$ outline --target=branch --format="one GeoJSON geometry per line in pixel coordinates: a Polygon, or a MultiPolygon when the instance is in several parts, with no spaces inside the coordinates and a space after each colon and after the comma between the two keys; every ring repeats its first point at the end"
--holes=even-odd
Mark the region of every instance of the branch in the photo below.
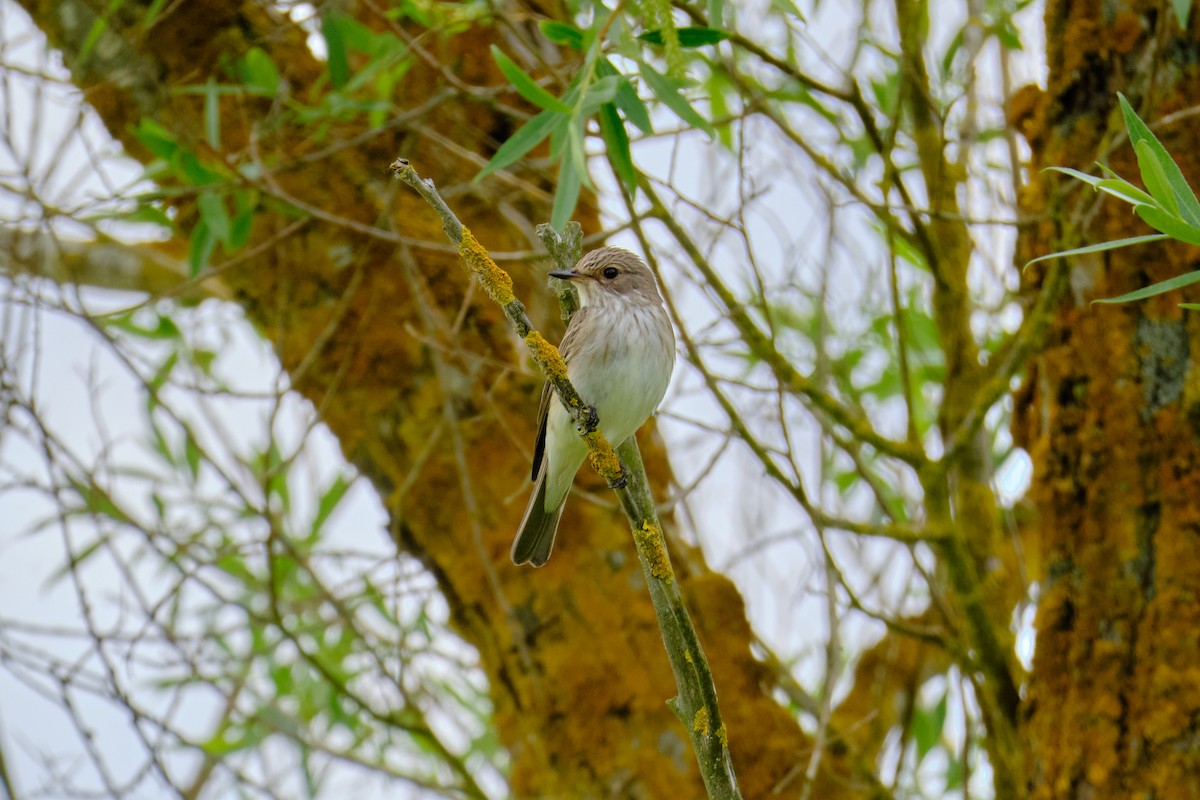
{"type": "Polygon", "coordinates": [[[155,296],[173,294],[185,300],[198,300],[207,297],[229,298],[229,291],[217,281],[205,278],[189,281],[187,266],[149,244],[127,244],[109,240],[89,241],[66,240],[44,230],[24,230],[11,225],[0,226],[0,272],[12,276],[23,274],[47,279],[57,283],[145,293],[155,296]]]}
{"type": "MultiPolygon", "coordinates": [[[[446,236],[458,246],[461,258],[493,300],[501,306],[572,417],[588,447],[593,467],[614,486],[631,525],[635,543],[679,694],[668,703],[688,732],[709,798],[733,800],[741,798],[728,747],[727,732],[721,717],[711,672],[673,572],[635,436],[619,446],[620,461],[599,430],[595,413],[579,396],[567,377],[566,365],[559,352],[534,329],[522,305],[513,294],[511,277],[496,265],[468,229],[464,227],[438,193],[432,181],[421,179],[408,161],[400,157],[391,166],[396,177],[415,189],[441,217],[446,236]]],[[[556,259],[566,258],[563,250],[574,247],[576,259],[580,249],[577,238],[564,242],[555,238],[549,243],[556,259]]],[[[552,238],[542,229],[543,240],[552,238]]]]}
{"type": "Polygon", "coordinates": [[[1068,271],[1061,264],[1055,266],[1046,277],[1033,308],[1027,313],[1018,331],[1009,339],[1004,348],[992,362],[996,365],[988,370],[968,409],[958,426],[946,440],[942,462],[952,464],[959,460],[964,449],[971,446],[990,409],[1006,395],[1012,392],[1012,380],[1028,363],[1031,357],[1041,349],[1050,326],[1052,315],[1068,283],[1068,271]]]}

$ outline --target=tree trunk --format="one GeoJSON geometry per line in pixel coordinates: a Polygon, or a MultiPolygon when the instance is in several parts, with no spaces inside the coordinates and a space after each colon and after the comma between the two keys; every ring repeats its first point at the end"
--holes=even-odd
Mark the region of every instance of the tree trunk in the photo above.
{"type": "MultiPolygon", "coordinates": [[[[1192,290],[1119,306],[1089,305],[1096,298],[1111,297],[1197,268],[1195,248],[1175,243],[1135,247],[1067,260],[1068,286],[1050,321],[1050,334],[1016,398],[1015,432],[1035,464],[1031,498],[1037,509],[1042,570],[1034,663],[1023,710],[1030,798],[1180,798],[1200,796],[1200,561],[1200,383],[1193,359],[1200,348],[1200,316],[1178,309],[1177,302],[1198,299],[1192,290]]],[[[1069,180],[1038,171],[1048,165],[1070,166],[1090,172],[1098,159],[1135,182],[1139,171],[1127,138],[1111,134],[1122,129],[1115,92],[1123,91],[1151,126],[1163,116],[1193,105],[1199,93],[1195,8],[1190,33],[1181,31],[1167,3],[1097,2],[1049,2],[1046,9],[1049,79],[1046,96],[1026,109],[1026,132],[1034,152],[1022,216],[1046,219],[1025,229],[1019,247],[1019,262],[1057,249],[1151,232],[1126,206],[1069,180]]],[[[1155,128],[1193,186],[1200,180],[1200,130],[1192,117],[1155,128]]],[[[1025,276],[1027,296],[1035,293],[1052,272],[1037,264],[1025,276]]]]}

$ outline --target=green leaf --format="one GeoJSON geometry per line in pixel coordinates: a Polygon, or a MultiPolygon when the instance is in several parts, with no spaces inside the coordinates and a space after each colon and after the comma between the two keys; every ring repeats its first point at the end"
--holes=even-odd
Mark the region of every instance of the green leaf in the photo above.
{"type": "MultiPolygon", "coordinates": [[[[135,321],[132,314],[122,314],[105,318],[105,324],[128,334],[151,340],[179,340],[182,336],[181,332],[176,324],[168,317],[161,315],[157,315],[157,323],[155,327],[144,326],[135,321]]],[[[172,353],[172,358],[176,357],[172,353]]]]}
{"type": "Polygon", "coordinates": [[[152,0],[143,14],[139,26],[143,32],[148,31],[152,28],[163,8],[166,4],[167,0],[152,0]]]}
{"type": "Polygon", "coordinates": [[[581,181],[583,186],[592,189],[593,187],[588,173],[585,143],[584,119],[580,117],[572,117],[570,123],[565,130],[564,144],[566,145],[566,158],[573,160],[575,167],[575,173],[581,181]]]}
{"type": "Polygon", "coordinates": [[[1102,179],[1097,176],[1094,176],[1075,169],[1063,167],[1048,167],[1043,171],[1056,172],[1068,175],[1095,187],[1102,179]]]}
{"type": "Polygon", "coordinates": [[[1105,251],[1135,245],[1163,240],[1169,238],[1166,234],[1153,234],[1110,241],[1045,255],[1034,259],[1026,263],[1022,269],[1027,268],[1033,264],[1050,260],[1105,251]]]}
{"type": "Polygon", "coordinates": [[[554,197],[551,220],[552,227],[562,234],[566,224],[571,218],[577,203],[581,187],[581,180],[573,159],[565,158],[561,163],[557,189],[554,197]]]}
{"type": "Polygon", "coordinates": [[[1181,308],[1188,310],[1200,310],[1200,304],[1190,303],[1181,303],[1177,305],[1181,308]]]}
{"type": "Polygon", "coordinates": [[[645,62],[639,62],[639,71],[647,86],[654,95],[658,99],[671,109],[678,117],[686,123],[702,130],[711,138],[716,138],[716,133],[712,125],[695,110],[690,103],[679,91],[672,82],[645,62]]]}
{"type": "Polygon", "coordinates": [[[101,37],[108,28],[107,20],[103,17],[97,17],[89,30],[79,51],[78,61],[81,63],[86,62],[101,37]]]}
{"type": "Polygon", "coordinates": [[[1096,184],[1097,189],[1134,205],[1154,205],[1155,201],[1151,196],[1137,187],[1122,179],[1103,179],[1096,184]]]}
{"type": "Polygon", "coordinates": [[[1161,163],[1153,152],[1152,147],[1147,141],[1138,141],[1134,146],[1143,182],[1152,197],[1172,216],[1179,216],[1179,207],[1161,163]]]}
{"type": "MultiPolygon", "coordinates": [[[[108,493],[101,488],[89,483],[83,483],[72,479],[70,483],[84,502],[87,512],[92,514],[106,517],[121,523],[128,523],[130,519],[113,501],[108,493]]],[[[75,557],[74,563],[78,565],[85,556],[81,553],[75,557]]],[[[108,541],[106,536],[97,541],[108,541]]],[[[85,552],[91,553],[93,549],[89,548],[85,552]]]]}
{"type": "Polygon", "coordinates": [[[206,266],[216,245],[217,241],[202,219],[193,229],[189,243],[189,255],[188,259],[190,267],[189,277],[194,277],[206,266]]]}
{"type": "MultiPolygon", "coordinates": [[[[811,108],[832,125],[840,128],[842,119],[838,113],[827,107],[806,88],[798,84],[791,84],[779,91],[772,92],[771,97],[778,100],[798,102],[811,108]]],[[[874,154],[874,145],[868,141],[867,149],[874,154]]],[[[846,138],[847,142],[852,141],[846,138]]]]}
{"type": "Polygon", "coordinates": [[[321,496],[316,513],[311,524],[311,537],[315,538],[331,515],[338,506],[353,482],[353,478],[347,478],[344,474],[339,474],[321,496]]]}
{"type": "Polygon", "coordinates": [[[254,193],[246,191],[239,191],[234,194],[235,200],[234,205],[235,211],[230,228],[230,233],[228,238],[224,243],[228,249],[233,250],[243,247],[248,243],[254,218],[257,208],[257,199],[254,193]]]}
{"type": "Polygon", "coordinates": [[[192,361],[197,368],[205,375],[212,377],[212,367],[216,359],[217,355],[216,351],[200,348],[192,350],[191,357],[192,361]]]}
{"type": "MultiPolygon", "coordinates": [[[[924,254],[909,234],[901,229],[897,229],[891,233],[890,239],[886,226],[882,222],[874,221],[872,226],[883,240],[887,242],[889,246],[896,255],[908,263],[926,273],[931,273],[928,263],[924,254]]],[[[890,316],[885,318],[890,321],[890,316]]]]}
{"type": "MultiPolygon", "coordinates": [[[[627,77],[622,75],[614,101],[618,109],[624,114],[625,118],[643,132],[648,134],[653,133],[652,123],[648,111],[627,77]]],[[[619,74],[615,67],[605,57],[596,62],[596,74],[601,78],[619,74]]]]}
{"type": "Polygon", "coordinates": [[[342,28],[338,16],[332,13],[327,13],[323,16],[321,31],[326,44],[327,52],[327,66],[331,83],[335,89],[341,90],[349,79],[350,73],[346,46],[342,28]]]}
{"type": "Polygon", "coordinates": [[[578,113],[584,118],[588,118],[595,114],[603,105],[610,104],[614,99],[621,81],[621,76],[607,76],[593,83],[588,89],[583,101],[580,105],[578,113]]]}
{"type": "Polygon", "coordinates": [[[1018,27],[1012,21],[1011,16],[1006,16],[1002,21],[988,29],[990,33],[994,34],[1004,49],[1012,51],[1019,51],[1023,50],[1023,45],[1018,27]]]}
{"type": "Polygon", "coordinates": [[[222,182],[222,176],[204,165],[195,153],[183,150],[178,150],[171,163],[174,170],[180,179],[193,186],[206,186],[222,182]]]}
{"type": "MultiPolygon", "coordinates": [[[[266,477],[266,490],[268,497],[278,499],[281,510],[286,512],[290,507],[290,493],[287,469],[289,465],[284,459],[276,441],[270,441],[267,446],[266,450],[259,455],[260,476],[266,477]]],[[[289,558],[287,566],[293,565],[289,558]]]]}
{"type": "MultiPolygon", "coordinates": [[[[1190,225],[1200,226],[1200,202],[1184,178],[1179,168],[1155,136],[1139,117],[1123,94],[1118,95],[1130,139],[1136,150],[1140,142],[1147,142],[1147,151],[1159,167],[1178,205],[1180,216],[1190,225]]],[[[1144,182],[1147,177],[1145,168],[1142,164],[1142,155],[1138,152],[1139,166],[1142,170],[1144,182]]],[[[1157,196],[1151,188],[1151,194],[1157,196]]]]}
{"type": "Polygon", "coordinates": [[[568,105],[564,103],[538,84],[529,75],[510,59],[497,47],[497,46],[492,45],[490,49],[493,57],[505,77],[521,96],[543,109],[565,114],[571,113],[573,109],[568,105]]]}
{"type": "Polygon", "coordinates": [[[539,28],[544,36],[557,44],[564,45],[577,49],[582,49],[584,37],[580,30],[572,26],[560,22],[549,20],[540,20],[539,28]]]}
{"type": "Polygon", "coordinates": [[[1135,207],[1135,213],[1151,226],[1174,239],[1193,245],[1200,246],[1200,230],[1193,226],[1155,206],[1140,205],[1135,207]]]}
{"type": "Polygon", "coordinates": [[[245,246],[249,241],[254,215],[254,210],[244,210],[238,212],[232,219],[229,236],[224,243],[229,250],[235,250],[245,246]]]}
{"type": "Polygon", "coordinates": [[[565,123],[554,127],[551,132],[549,146],[549,154],[550,160],[556,162],[561,159],[566,144],[572,133],[572,117],[568,115],[562,115],[565,123]]]}
{"type": "Polygon", "coordinates": [[[205,88],[203,113],[206,142],[215,150],[220,150],[221,145],[220,130],[220,97],[214,79],[210,76],[205,88]]]}
{"type": "Polygon", "coordinates": [[[637,171],[632,160],[628,136],[614,104],[606,104],[600,108],[599,119],[601,135],[606,145],[607,153],[615,172],[631,194],[636,193],[637,179],[637,171]]]}
{"type": "MultiPolygon", "coordinates": [[[[696,48],[718,43],[730,38],[731,34],[722,30],[704,27],[683,27],[677,29],[680,45],[685,48],[696,48]]],[[[664,45],[664,37],[661,28],[641,33],[637,38],[642,41],[658,46],[664,45]]]]}
{"type": "MultiPolygon", "coordinates": [[[[726,100],[726,89],[730,87],[723,74],[715,70],[710,73],[706,86],[708,94],[710,112],[714,120],[725,119],[729,117],[729,106],[726,100]]],[[[731,124],[725,123],[716,127],[721,145],[728,150],[733,150],[733,130],[731,124]]]]}
{"type": "Polygon", "coordinates": [[[230,237],[230,220],[223,200],[220,195],[212,192],[203,192],[197,198],[197,207],[201,218],[215,239],[223,243],[227,243],[230,237]]]}
{"type": "Polygon", "coordinates": [[[174,135],[163,126],[150,118],[142,118],[133,132],[134,136],[157,157],[170,161],[179,148],[174,135]]]}
{"type": "Polygon", "coordinates": [[[950,792],[954,791],[962,787],[963,783],[964,773],[962,761],[952,754],[948,752],[948,762],[945,773],[945,791],[950,792]]]}
{"type": "Polygon", "coordinates": [[[1174,11],[1181,30],[1186,32],[1188,25],[1188,18],[1190,14],[1191,4],[1191,0],[1172,0],[1172,7],[1174,11]]]}
{"type": "Polygon", "coordinates": [[[796,4],[791,0],[771,0],[771,6],[776,10],[786,16],[790,16],[802,22],[806,21],[805,16],[796,4]]]}
{"type": "MultiPolygon", "coordinates": [[[[153,394],[157,394],[167,382],[177,365],[179,359],[178,352],[172,352],[163,363],[159,365],[154,374],[147,380],[146,385],[153,394]]],[[[168,460],[173,464],[180,464],[177,458],[173,453],[168,460]]],[[[164,437],[164,439],[162,443],[163,447],[169,447],[164,437]]]]}
{"type": "Polygon", "coordinates": [[[882,111],[889,116],[894,115],[899,106],[901,91],[901,72],[899,68],[885,74],[871,79],[870,84],[877,104],[882,111]]]}
{"type": "Polygon", "coordinates": [[[127,213],[118,214],[117,217],[128,222],[150,224],[170,230],[174,227],[170,217],[159,207],[146,204],[139,204],[139,206],[127,213]]]}
{"type": "Polygon", "coordinates": [[[352,50],[368,54],[376,58],[386,55],[390,49],[394,51],[398,46],[402,47],[393,35],[387,34],[377,34],[353,17],[343,14],[337,14],[336,22],[344,47],[347,52],[352,50]]]}
{"type": "Polygon", "coordinates": [[[256,46],[249,49],[243,59],[242,79],[245,85],[255,93],[274,98],[278,91],[280,79],[279,73],[272,59],[264,50],[256,46]]]}
{"type": "Polygon", "coordinates": [[[1166,280],[1117,297],[1094,300],[1093,303],[1108,304],[1115,304],[1144,299],[1155,296],[1199,282],[1200,282],[1200,269],[1166,280]]]}
{"type": "Polygon", "coordinates": [[[203,459],[203,453],[189,430],[185,428],[184,454],[186,463],[191,477],[195,481],[199,474],[200,465],[203,459]]]}
{"type": "Polygon", "coordinates": [[[173,224],[170,218],[158,207],[151,205],[144,199],[140,199],[136,206],[126,209],[102,210],[95,213],[82,213],[75,217],[81,222],[92,223],[104,220],[119,220],[125,222],[154,225],[169,230],[173,228],[173,224]]]}
{"type": "Polygon", "coordinates": [[[960,51],[965,40],[966,25],[969,24],[973,25],[977,23],[973,20],[959,28],[948,44],[946,49],[940,61],[942,74],[945,76],[951,75],[954,59],[960,51]]]}
{"type": "Polygon", "coordinates": [[[539,144],[557,128],[565,127],[569,120],[569,116],[549,111],[543,111],[531,119],[510,137],[499,149],[477,177],[482,178],[512,164],[539,144]]]}
{"type": "Polygon", "coordinates": [[[941,739],[947,710],[947,694],[943,693],[942,697],[933,709],[918,708],[914,712],[912,723],[912,732],[915,740],[917,751],[917,763],[919,764],[933,747],[937,745],[941,739]]]}
{"type": "Polygon", "coordinates": [[[1098,191],[1102,191],[1133,205],[1143,204],[1152,205],[1157,205],[1156,199],[1139,188],[1121,178],[1103,165],[1098,165],[1106,172],[1113,176],[1109,178],[1101,178],[1074,169],[1061,167],[1048,167],[1045,171],[1058,172],[1075,178],[1088,184],[1098,191]]]}

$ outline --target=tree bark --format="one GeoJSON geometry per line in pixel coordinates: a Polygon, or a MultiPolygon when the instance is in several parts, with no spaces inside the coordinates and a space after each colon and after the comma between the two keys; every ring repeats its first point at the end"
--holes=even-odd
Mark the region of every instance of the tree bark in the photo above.
{"type": "MultiPolygon", "coordinates": [[[[1027,793],[1032,798],[1200,797],[1200,665],[1200,563],[1196,562],[1200,528],[1200,388],[1194,359],[1200,345],[1200,318],[1175,304],[1198,297],[1192,289],[1121,306],[1089,305],[1096,298],[1111,297],[1197,268],[1195,248],[1173,243],[1110,251],[1065,262],[1069,285],[1053,313],[1048,341],[1016,396],[1015,434],[1032,456],[1035,477],[1029,495],[1037,508],[1041,575],[1035,658],[1023,707],[1027,793]]],[[[1136,183],[1137,164],[1127,138],[1112,136],[1122,128],[1115,93],[1123,90],[1176,159],[1193,186],[1200,180],[1200,144],[1195,118],[1154,126],[1165,115],[1193,105],[1198,94],[1195,8],[1190,31],[1181,31],[1168,5],[1146,2],[1055,2],[1046,8],[1049,78],[1045,97],[1025,93],[1024,123],[1033,152],[1022,216],[1044,220],[1025,229],[1019,242],[1018,263],[1054,250],[1151,232],[1124,205],[1039,169],[1053,164],[1092,171],[1095,159],[1104,161],[1136,183]]],[[[1027,271],[1025,293],[1031,297],[1052,272],[1038,265],[1027,271]]]]}

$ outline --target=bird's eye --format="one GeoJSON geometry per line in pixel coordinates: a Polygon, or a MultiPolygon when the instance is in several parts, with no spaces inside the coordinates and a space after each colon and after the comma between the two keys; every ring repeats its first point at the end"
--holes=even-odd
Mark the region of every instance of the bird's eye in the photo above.
{"type": "Polygon", "coordinates": [[[618,269],[614,267],[609,267],[604,269],[603,274],[605,278],[610,280],[614,279],[618,274],[618,269]]]}

